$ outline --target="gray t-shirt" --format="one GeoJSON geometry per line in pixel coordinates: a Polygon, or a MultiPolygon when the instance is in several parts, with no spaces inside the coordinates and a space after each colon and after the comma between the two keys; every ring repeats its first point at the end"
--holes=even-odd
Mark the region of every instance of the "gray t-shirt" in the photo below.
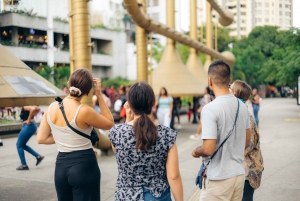
{"type": "MultiPolygon", "coordinates": [[[[226,137],[233,126],[237,109],[238,104],[237,99],[240,103],[240,107],[237,122],[232,134],[229,138],[219,150],[212,160],[207,168],[207,178],[210,180],[221,180],[244,174],[245,174],[245,171],[243,163],[244,159],[244,153],[246,138],[246,129],[250,128],[249,118],[248,111],[246,105],[231,94],[227,94],[218,97],[214,100],[206,105],[203,109],[201,113],[202,133],[202,139],[216,139],[216,148],[220,145],[226,137]]],[[[203,161],[207,164],[209,157],[203,157],[203,161]]]]}

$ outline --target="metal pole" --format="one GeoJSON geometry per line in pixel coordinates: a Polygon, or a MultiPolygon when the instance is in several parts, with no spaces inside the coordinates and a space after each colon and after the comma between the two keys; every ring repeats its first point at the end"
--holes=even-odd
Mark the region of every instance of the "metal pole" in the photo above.
{"type": "Polygon", "coordinates": [[[53,18],[51,6],[51,0],[48,0],[47,3],[47,52],[48,58],[47,65],[51,67],[52,71],[51,69],[50,82],[53,83],[54,83],[54,77],[53,79],[54,73],[54,42],[53,25],[53,18]]]}
{"type": "Polygon", "coordinates": [[[72,20],[72,13],[71,15],[72,9],[72,0],[68,0],[69,8],[69,16],[68,14],[69,18],[69,49],[70,55],[69,59],[70,63],[70,71],[72,74],[75,70],[74,63],[74,56],[73,58],[74,53],[73,46],[74,48],[73,41],[73,34],[71,30],[72,30],[73,23],[72,20]]]}
{"type": "MultiPolygon", "coordinates": [[[[143,81],[148,82],[148,71],[147,52],[147,35],[146,30],[138,26],[136,26],[136,36],[137,56],[137,77],[138,81],[143,81]]],[[[142,7],[141,9],[146,13],[146,0],[140,0],[139,2],[141,3],[142,7]]]]}
{"type": "MultiPolygon", "coordinates": [[[[207,11],[206,22],[206,46],[211,49],[213,48],[212,39],[212,7],[210,3],[206,2],[206,8],[207,6],[206,13],[207,11]]],[[[208,68],[209,66],[212,62],[212,56],[207,54],[206,57],[205,65],[204,66],[206,71],[208,71],[208,68]]]]}
{"type": "MultiPolygon", "coordinates": [[[[73,54],[71,58],[71,63],[74,62],[74,70],[83,68],[89,70],[92,74],[91,55],[91,47],[92,45],[90,37],[90,23],[89,21],[90,17],[88,9],[89,8],[87,0],[71,0],[70,5],[70,10],[69,17],[71,18],[70,33],[70,40],[71,38],[70,48],[73,48],[73,54]]],[[[99,143],[96,143],[95,147],[103,150],[108,150],[111,146],[110,141],[107,136],[99,134],[98,130],[97,132],[99,137],[99,143]]],[[[88,105],[92,106],[92,92],[88,96],[84,96],[81,102],[88,105]]]]}
{"type": "MultiPolygon", "coordinates": [[[[190,37],[195,40],[197,40],[197,0],[190,0],[190,37]]],[[[192,54],[196,54],[196,49],[191,47],[190,49],[190,53],[192,54]]]]}
{"type": "MultiPolygon", "coordinates": [[[[71,34],[72,34],[74,51],[72,57],[74,61],[74,70],[81,69],[79,68],[84,68],[88,70],[92,73],[91,58],[91,47],[92,43],[90,41],[90,25],[89,21],[88,0],[71,0],[71,11],[69,15],[72,19],[72,26],[70,30],[71,34]]],[[[90,93],[88,97],[86,95],[81,102],[89,105],[92,105],[92,93],[90,93]]]]}
{"type": "MultiPolygon", "coordinates": [[[[174,30],[175,26],[175,17],[174,19],[175,5],[174,0],[167,0],[167,23],[168,27],[173,28],[174,30]]],[[[169,38],[167,40],[167,45],[175,45],[175,41],[169,38]]]]}

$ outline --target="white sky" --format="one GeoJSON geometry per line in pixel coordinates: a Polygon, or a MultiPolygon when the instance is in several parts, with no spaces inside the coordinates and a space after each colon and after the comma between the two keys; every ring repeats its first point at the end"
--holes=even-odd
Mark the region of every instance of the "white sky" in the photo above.
{"type": "MultiPolygon", "coordinates": [[[[185,30],[183,31],[188,31],[189,29],[189,1],[187,0],[178,0],[180,1],[182,14],[181,19],[181,29],[185,30]]],[[[293,0],[293,26],[296,27],[300,28],[300,0],[293,0]]]]}
{"type": "Polygon", "coordinates": [[[300,0],[293,0],[293,26],[296,27],[300,27],[300,0]]]}

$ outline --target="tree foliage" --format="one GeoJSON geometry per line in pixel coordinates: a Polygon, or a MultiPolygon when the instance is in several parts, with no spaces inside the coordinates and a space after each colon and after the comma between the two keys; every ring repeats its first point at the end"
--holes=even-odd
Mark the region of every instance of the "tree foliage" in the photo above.
{"type": "Polygon", "coordinates": [[[255,86],[262,84],[272,84],[278,86],[294,86],[298,75],[300,72],[300,30],[295,29],[285,30],[279,30],[279,28],[275,26],[266,26],[262,27],[257,27],[252,30],[248,37],[236,42],[233,47],[233,52],[236,57],[236,62],[233,68],[233,79],[241,79],[247,81],[250,85],[255,86]]]}
{"type": "Polygon", "coordinates": [[[120,77],[119,75],[118,77],[114,78],[105,78],[101,80],[102,86],[106,87],[110,87],[112,86],[116,89],[118,89],[121,85],[128,86],[126,85],[131,85],[132,83],[133,82],[128,80],[128,79],[120,77]]]}
{"type": "MultiPolygon", "coordinates": [[[[54,85],[59,88],[62,89],[67,86],[67,82],[69,78],[70,74],[70,67],[68,66],[57,66],[59,67],[54,67],[54,72],[53,76],[54,80],[54,85]]],[[[47,66],[41,66],[36,68],[35,71],[40,75],[45,78],[45,79],[50,80],[51,73],[52,69],[51,67],[46,65],[47,66]]]]}

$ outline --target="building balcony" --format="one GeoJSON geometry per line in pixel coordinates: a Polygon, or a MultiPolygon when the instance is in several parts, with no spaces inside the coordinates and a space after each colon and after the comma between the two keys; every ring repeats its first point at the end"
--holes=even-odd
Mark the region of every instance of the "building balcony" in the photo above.
{"type": "MultiPolygon", "coordinates": [[[[17,46],[5,46],[6,48],[16,56],[23,61],[28,62],[47,63],[48,60],[47,55],[47,49],[36,48],[32,48],[17,46]]],[[[93,66],[113,66],[113,58],[111,55],[99,54],[92,54],[92,58],[91,61],[93,66]]],[[[57,63],[61,63],[68,64],[69,62],[69,56],[70,56],[68,51],[54,51],[54,62],[57,63]]]]}

